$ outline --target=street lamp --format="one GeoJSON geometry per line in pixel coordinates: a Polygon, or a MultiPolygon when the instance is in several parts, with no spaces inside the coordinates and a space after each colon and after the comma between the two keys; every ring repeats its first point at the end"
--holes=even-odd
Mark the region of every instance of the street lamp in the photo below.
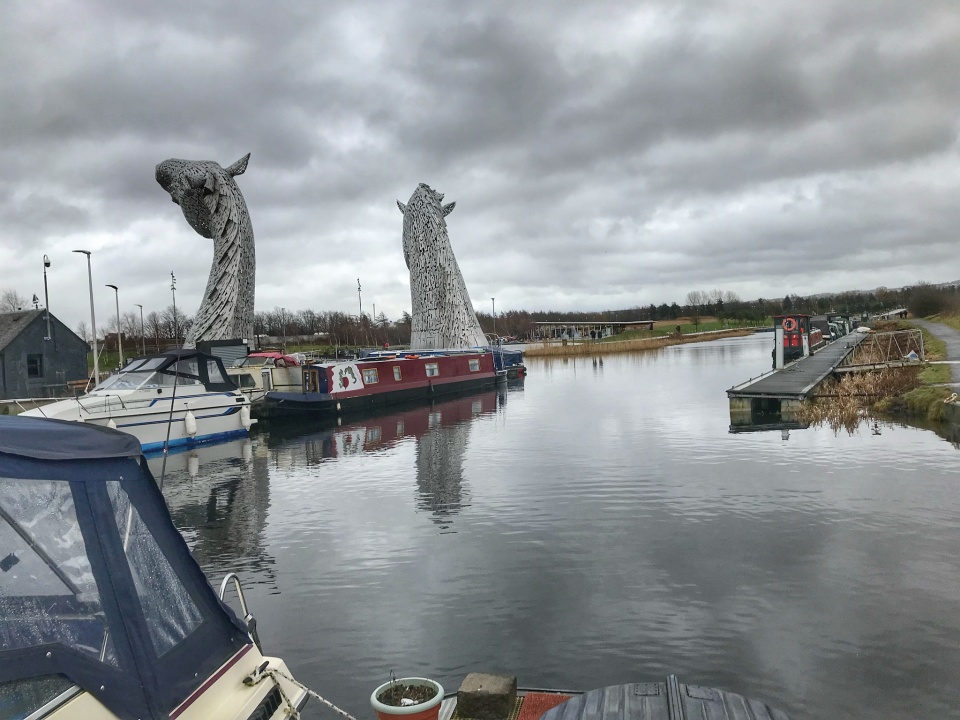
{"type": "Polygon", "coordinates": [[[49,257],[45,254],[43,257],[44,270],[43,271],[44,280],[45,300],[46,318],[47,332],[45,340],[49,340],[52,338],[50,324],[49,301],[48,296],[47,273],[47,269],[51,264],[49,257]]]}
{"type": "Polygon", "coordinates": [[[146,357],[145,344],[145,335],[143,315],[143,308],[142,304],[134,304],[140,308],[141,322],[141,331],[142,351],[142,355],[146,357]]]}
{"type": "Polygon", "coordinates": [[[124,364],[123,360],[122,337],[121,317],[120,316],[118,294],[118,286],[111,284],[107,284],[105,286],[114,289],[115,293],[116,308],[117,314],[117,332],[119,356],[119,366],[122,370],[124,364]]]}
{"type": "Polygon", "coordinates": [[[171,270],[171,288],[173,303],[173,309],[174,337],[175,344],[179,347],[179,340],[178,335],[179,335],[177,319],[176,300],[175,292],[176,288],[176,279],[174,274],[171,270]]]}
{"type": "Polygon", "coordinates": [[[85,254],[88,262],[88,278],[90,301],[91,320],[93,344],[94,367],[95,385],[99,384],[99,364],[97,340],[97,334],[95,318],[93,288],[92,280],[91,251],[83,250],[74,250],[73,252],[85,254]]]}

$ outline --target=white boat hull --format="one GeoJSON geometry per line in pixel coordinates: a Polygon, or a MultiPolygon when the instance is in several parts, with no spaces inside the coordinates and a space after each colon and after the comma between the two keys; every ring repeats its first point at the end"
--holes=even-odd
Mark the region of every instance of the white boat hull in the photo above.
{"type": "Polygon", "coordinates": [[[156,394],[146,397],[139,393],[129,395],[96,393],[78,398],[60,401],[25,412],[23,415],[85,422],[114,428],[133,435],[139,439],[144,452],[211,442],[247,435],[251,421],[249,417],[249,400],[237,392],[226,392],[178,395],[174,398],[156,394]],[[190,433],[193,424],[187,418],[188,412],[195,419],[196,433],[190,433]]]}

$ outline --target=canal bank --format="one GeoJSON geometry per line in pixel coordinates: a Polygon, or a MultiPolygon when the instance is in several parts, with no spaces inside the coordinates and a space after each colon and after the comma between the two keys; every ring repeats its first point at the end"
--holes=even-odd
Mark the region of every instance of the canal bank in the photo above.
{"type": "Polygon", "coordinates": [[[584,341],[569,341],[531,344],[524,347],[524,357],[566,357],[591,356],[648,351],[678,345],[703,342],[729,338],[750,336],[756,332],[757,328],[732,328],[728,329],[688,333],[674,333],[667,335],[620,340],[584,341]]]}

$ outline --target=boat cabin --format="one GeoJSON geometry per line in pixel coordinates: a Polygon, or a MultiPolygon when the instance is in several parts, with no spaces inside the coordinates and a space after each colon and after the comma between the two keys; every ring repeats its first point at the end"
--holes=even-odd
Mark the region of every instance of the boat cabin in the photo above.
{"type": "MultiPolygon", "coordinates": [[[[217,597],[171,520],[163,498],[147,466],[136,437],[103,426],[30,417],[0,416],[0,717],[163,718],[181,715],[187,698],[196,697],[204,683],[234,657],[254,657],[247,628],[217,597]]],[[[164,366],[151,366],[142,372],[154,374],[164,366]]]]}
{"type": "Polygon", "coordinates": [[[206,392],[219,392],[237,390],[236,386],[227,373],[220,358],[197,350],[179,350],[135,359],[122,368],[120,372],[107,378],[94,388],[93,392],[108,392],[138,390],[155,390],[159,394],[173,389],[174,385],[188,390],[191,386],[202,386],[206,392]]]}

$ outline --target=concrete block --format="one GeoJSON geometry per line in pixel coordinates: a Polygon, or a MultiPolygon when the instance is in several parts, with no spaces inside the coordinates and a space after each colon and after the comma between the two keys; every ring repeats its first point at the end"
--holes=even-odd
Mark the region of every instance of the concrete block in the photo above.
{"type": "Polygon", "coordinates": [[[512,711],[517,697],[517,680],[515,676],[504,676],[482,673],[469,673],[463,681],[457,693],[457,713],[459,717],[475,720],[506,720],[512,711]]]}

